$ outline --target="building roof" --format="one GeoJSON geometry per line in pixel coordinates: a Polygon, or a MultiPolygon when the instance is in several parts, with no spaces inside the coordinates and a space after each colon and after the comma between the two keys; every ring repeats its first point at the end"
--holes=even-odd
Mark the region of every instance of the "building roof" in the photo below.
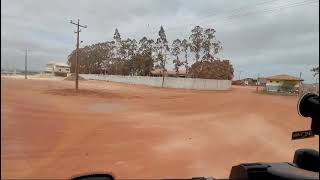
{"type": "Polygon", "coordinates": [[[296,77],[284,74],[280,74],[282,75],[278,75],[267,77],[265,78],[268,80],[281,80],[296,81],[304,81],[303,79],[296,77]]]}

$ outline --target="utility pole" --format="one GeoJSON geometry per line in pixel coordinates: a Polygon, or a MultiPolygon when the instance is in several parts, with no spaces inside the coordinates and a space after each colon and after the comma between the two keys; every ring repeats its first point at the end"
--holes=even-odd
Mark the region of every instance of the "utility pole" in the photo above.
{"type": "Polygon", "coordinates": [[[84,28],[88,28],[87,27],[86,25],[80,25],[79,21],[81,20],[78,19],[77,23],[74,23],[71,19],[70,23],[76,25],[77,27],[77,31],[73,33],[76,33],[77,35],[77,43],[76,47],[77,47],[76,51],[76,55],[75,70],[76,77],[75,80],[75,89],[78,90],[78,81],[79,65],[78,59],[79,57],[79,34],[81,31],[80,27],[84,28]]]}
{"type": "Polygon", "coordinates": [[[164,86],[165,74],[165,70],[166,58],[167,52],[165,51],[164,59],[163,66],[162,71],[163,69],[162,76],[162,89],[164,86]]]}
{"type": "Polygon", "coordinates": [[[164,80],[165,76],[164,78],[165,74],[165,60],[164,63],[164,67],[162,69],[162,89],[164,85],[164,80]]]}
{"type": "MultiPolygon", "coordinates": [[[[302,81],[299,81],[299,96],[303,95],[302,94],[302,81]]],[[[302,72],[300,72],[300,76],[299,76],[301,80],[302,76],[302,72]]]]}
{"type": "Polygon", "coordinates": [[[28,51],[26,48],[25,53],[25,79],[27,79],[27,51],[28,51]]]}
{"type": "Polygon", "coordinates": [[[259,80],[260,75],[259,72],[257,76],[256,87],[256,92],[259,92],[260,81],[259,80]]]}

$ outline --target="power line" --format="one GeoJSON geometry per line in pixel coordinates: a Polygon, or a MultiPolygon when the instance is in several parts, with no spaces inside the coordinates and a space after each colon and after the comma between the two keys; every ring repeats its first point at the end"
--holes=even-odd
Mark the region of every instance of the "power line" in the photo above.
{"type": "MultiPolygon", "coordinates": [[[[272,0],[270,1],[263,1],[259,3],[253,4],[255,5],[247,5],[239,8],[233,9],[229,11],[228,11],[224,14],[228,13],[232,13],[231,14],[234,12],[241,12],[242,9],[249,8],[258,7],[259,5],[268,4],[279,0],[272,0]]],[[[207,21],[209,17],[211,20],[211,18],[222,14],[216,13],[212,13],[214,14],[210,14],[206,16],[202,17],[203,20],[197,22],[197,24],[201,23],[206,21],[207,18],[207,21]]],[[[186,24],[189,25],[193,25],[196,23],[191,23],[193,24],[186,24]]]]}
{"type": "MultiPolygon", "coordinates": [[[[259,3],[257,3],[253,5],[249,5],[249,4],[245,6],[239,8],[233,9],[229,11],[226,12],[229,13],[231,12],[231,14],[233,10],[234,11],[236,12],[241,10],[245,8],[258,6],[264,4],[266,4],[277,1],[279,0],[270,0],[268,1],[263,1],[259,3]]],[[[184,24],[179,27],[166,28],[166,31],[170,31],[172,29],[176,29],[181,27],[182,26],[187,26],[194,25],[194,23],[190,23],[188,24],[184,24]]],[[[215,16],[220,15],[219,13],[214,13],[203,17],[201,18],[204,19],[211,18],[215,16]]],[[[202,21],[198,21],[198,23],[200,23],[205,20],[200,20],[202,21]]],[[[155,29],[154,33],[158,32],[155,29]]]]}
{"type": "Polygon", "coordinates": [[[307,5],[311,3],[304,3],[306,4],[293,5],[291,6],[281,7],[277,9],[270,9],[262,11],[258,13],[252,13],[242,14],[236,17],[229,18],[229,19],[223,22],[227,23],[232,22],[232,20],[237,18],[242,17],[253,15],[261,13],[273,14],[277,13],[281,13],[280,9],[281,10],[289,8],[291,8],[303,5],[307,5]]]}
{"type": "Polygon", "coordinates": [[[236,17],[240,15],[240,16],[244,16],[254,14],[266,12],[272,12],[278,10],[280,10],[286,8],[296,7],[298,6],[310,4],[318,2],[319,1],[313,1],[308,0],[301,2],[297,3],[287,4],[283,6],[279,6],[275,8],[267,9],[262,9],[262,11],[254,11],[250,13],[250,12],[229,16],[231,18],[236,17]]]}
{"type": "MultiPolygon", "coordinates": [[[[286,4],[283,6],[278,7],[274,8],[266,9],[261,9],[264,11],[255,11],[250,13],[250,11],[246,13],[242,13],[234,15],[232,15],[220,18],[221,19],[217,19],[217,21],[224,22],[228,22],[233,19],[250,15],[256,15],[260,13],[271,12],[278,10],[284,9],[287,8],[296,7],[298,6],[310,4],[318,2],[318,1],[311,1],[306,0],[306,1],[292,3],[290,4],[286,4]],[[221,20],[224,19],[226,20],[221,20]],[[310,3],[307,3],[308,2],[310,3]]],[[[206,21],[200,21],[200,23],[207,21],[209,20],[204,20],[206,21]]],[[[166,31],[171,31],[167,29],[166,31]]]]}
{"type": "Polygon", "coordinates": [[[236,16],[230,16],[226,18],[225,19],[225,20],[218,19],[217,21],[220,22],[228,23],[233,21],[231,20],[241,17],[243,17],[251,15],[256,15],[260,13],[263,14],[261,13],[266,13],[273,14],[275,12],[281,12],[278,10],[287,9],[285,8],[290,8],[304,5],[308,5],[314,3],[318,2],[317,1],[313,1],[309,3],[299,3],[289,4],[291,6],[288,6],[288,3],[286,6],[281,6],[276,8],[266,9],[262,10],[264,11],[258,11],[239,14],[236,16]]]}
{"type": "MultiPolygon", "coordinates": [[[[202,20],[195,23],[184,24],[174,27],[164,29],[168,32],[182,28],[185,26],[190,26],[203,23],[208,21],[212,21],[213,20],[212,18],[219,16],[217,15],[223,16],[218,19],[216,19],[216,21],[223,22],[229,22],[234,19],[241,17],[252,15],[256,15],[260,13],[268,13],[268,12],[272,13],[272,12],[288,8],[291,8],[299,6],[317,3],[318,1],[311,0],[299,1],[301,2],[287,1],[291,3],[284,4],[281,6],[270,8],[266,8],[256,11],[248,11],[244,13],[235,14],[231,12],[236,12],[237,12],[242,9],[250,7],[257,7],[258,5],[269,4],[273,2],[280,1],[276,0],[273,0],[269,1],[264,1],[256,4],[252,6],[246,6],[228,11],[232,14],[227,16],[227,15],[215,13],[214,15],[204,16],[209,18],[205,18],[202,20]]],[[[149,32],[144,35],[146,36],[159,32],[155,30],[156,31],[149,31],[149,32]]]]}

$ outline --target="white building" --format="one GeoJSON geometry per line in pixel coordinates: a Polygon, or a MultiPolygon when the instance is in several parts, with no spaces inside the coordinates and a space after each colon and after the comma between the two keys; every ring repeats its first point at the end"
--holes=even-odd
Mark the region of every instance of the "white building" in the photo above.
{"type": "Polygon", "coordinates": [[[67,76],[70,72],[70,65],[63,63],[50,62],[49,64],[48,62],[46,69],[46,73],[51,73],[57,76],[67,76]]]}

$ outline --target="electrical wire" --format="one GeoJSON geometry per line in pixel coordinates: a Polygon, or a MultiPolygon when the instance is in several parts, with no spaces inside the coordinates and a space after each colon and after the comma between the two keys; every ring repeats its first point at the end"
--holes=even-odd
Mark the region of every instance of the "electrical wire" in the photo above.
{"type": "MultiPolygon", "coordinates": [[[[243,7],[231,10],[229,15],[225,14],[215,14],[206,16],[196,23],[183,24],[175,27],[170,27],[165,29],[166,32],[171,32],[169,31],[177,30],[186,26],[194,26],[197,24],[201,24],[205,22],[211,21],[220,22],[224,22],[226,23],[238,18],[248,16],[252,16],[260,14],[270,13],[271,14],[274,12],[281,10],[300,6],[313,4],[315,3],[319,3],[319,1],[317,0],[306,0],[298,2],[291,1],[287,1],[287,4],[283,4],[280,6],[270,8],[266,8],[254,11],[250,11],[250,10],[246,12],[242,11],[243,9],[251,7],[251,8],[255,7],[259,7],[261,5],[270,5],[270,3],[279,2],[281,1],[277,0],[271,0],[269,1],[265,1],[251,5],[243,6],[243,7]],[[220,16],[219,19],[214,19],[212,18],[217,17],[220,16]],[[237,14],[236,15],[237,12],[241,12],[237,14]]],[[[149,31],[149,32],[144,35],[146,36],[153,34],[151,35],[153,35],[159,32],[155,30],[153,31],[149,31]]]]}

